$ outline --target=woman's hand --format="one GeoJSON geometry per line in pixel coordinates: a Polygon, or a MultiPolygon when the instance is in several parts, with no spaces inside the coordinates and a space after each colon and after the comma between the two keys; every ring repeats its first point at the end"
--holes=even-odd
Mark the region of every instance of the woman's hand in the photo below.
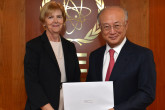
{"type": "Polygon", "coordinates": [[[41,110],[54,110],[52,106],[51,106],[49,103],[45,105],[41,107],[41,110]]]}

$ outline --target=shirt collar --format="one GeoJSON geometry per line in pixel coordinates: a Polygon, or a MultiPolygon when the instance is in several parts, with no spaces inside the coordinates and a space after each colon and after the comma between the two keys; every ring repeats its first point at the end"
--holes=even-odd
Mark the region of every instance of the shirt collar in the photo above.
{"type": "Polygon", "coordinates": [[[111,49],[114,49],[117,54],[119,54],[126,41],[126,37],[125,37],[122,42],[123,43],[119,43],[121,44],[113,48],[111,48],[106,42],[106,48],[105,53],[109,53],[110,48],[111,49]]]}
{"type": "Polygon", "coordinates": [[[50,41],[48,42],[55,43],[61,43],[61,37],[59,37],[60,42],[59,40],[59,42],[50,41]]]}

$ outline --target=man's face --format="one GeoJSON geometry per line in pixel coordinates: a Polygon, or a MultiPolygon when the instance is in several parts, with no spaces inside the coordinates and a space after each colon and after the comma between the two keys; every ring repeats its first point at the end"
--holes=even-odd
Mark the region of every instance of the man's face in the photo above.
{"type": "Polygon", "coordinates": [[[101,32],[102,36],[107,43],[108,43],[111,48],[112,48],[119,45],[123,40],[125,37],[126,32],[128,25],[127,21],[125,21],[125,17],[124,12],[122,9],[115,7],[111,8],[108,8],[103,11],[99,17],[100,22],[101,32]]]}

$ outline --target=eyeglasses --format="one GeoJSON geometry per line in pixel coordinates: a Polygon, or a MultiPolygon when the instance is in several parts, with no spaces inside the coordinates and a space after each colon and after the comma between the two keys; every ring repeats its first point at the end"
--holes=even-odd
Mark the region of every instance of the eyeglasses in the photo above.
{"type": "Polygon", "coordinates": [[[117,31],[118,30],[120,30],[122,26],[125,26],[121,24],[116,24],[112,26],[108,24],[103,24],[102,26],[101,24],[101,29],[102,27],[103,31],[110,31],[112,28],[117,31]]]}

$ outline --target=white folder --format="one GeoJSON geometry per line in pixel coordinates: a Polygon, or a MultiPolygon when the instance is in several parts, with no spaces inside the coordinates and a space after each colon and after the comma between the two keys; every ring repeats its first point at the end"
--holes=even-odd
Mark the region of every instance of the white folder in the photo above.
{"type": "Polygon", "coordinates": [[[113,83],[112,81],[108,81],[106,82],[86,82],[68,83],[63,83],[63,87],[64,103],[64,110],[107,110],[114,107],[114,100],[113,87],[113,83]]]}

